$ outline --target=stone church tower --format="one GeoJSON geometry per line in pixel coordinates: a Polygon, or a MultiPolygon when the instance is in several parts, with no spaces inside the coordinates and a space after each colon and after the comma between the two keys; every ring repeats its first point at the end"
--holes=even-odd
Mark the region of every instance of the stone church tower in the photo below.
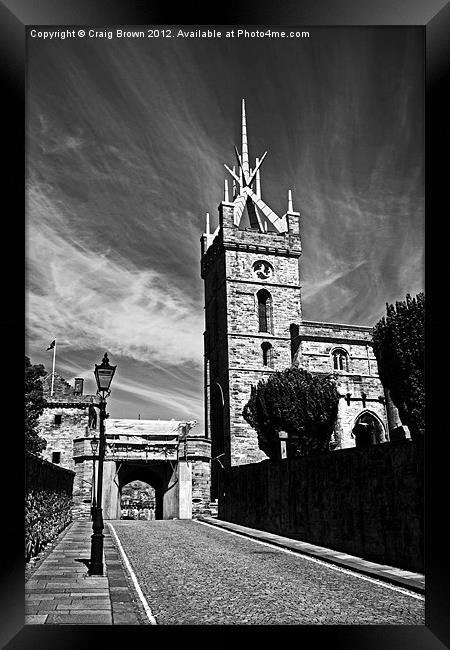
{"type": "MultiPolygon", "coordinates": [[[[291,324],[301,322],[301,302],[299,268],[301,249],[299,226],[300,213],[293,211],[291,191],[288,195],[287,210],[283,216],[277,216],[264,202],[261,195],[260,168],[267,152],[251,166],[248,150],[245,104],[242,100],[242,153],[236,150],[238,169],[225,166],[233,179],[231,198],[226,180],[224,198],[219,207],[219,226],[212,235],[209,230],[209,216],[207,215],[206,233],[201,238],[202,251],[201,274],[205,284],[205,425],[212,442],[212,456],[225,466],[258,461],[267,457],[258,448],[256,433],[243,419],[242,410],[249,397],[250,386],[267,377],[275,370],[281,370],[291,365],[291,324]]],[[[213,478],[218,465],[213,461],[213,478]]]]}
{"type": "Polygon", "coordinates": [[[232,178],[232,192],[225,181],[224,199],[219,206],[219,226],[211,233],[207,213],[206,230],[201,239],[201,276],[204,280],[205,293],[204,374],[205,424],[206,436],[211,438],[211,459],[212,499],[217,497],[219,468],[261,461],[267,457],[259,448],[256,432],[247,424],[242,415],[243,408],[250,396],[251,387],[274,372],[296,364],[315,374],[334,376],[340,397],[338,415],[329,449],[339,449],[360,444],[377,444],[409,435],[399,420],[398,413],[379,379],[376,359],[373,352],[371,327],[309,321],[302,319],[299,262],[301,254],[300,213],[293,210],[292,193],[288,192],[286,214],[277,216],[263,200],[261,193],[260,169],[267,152],[253,164],[249,157],[245,105],[242,100],[242,143],[241,154],[236,148],[237,168],[225,166],[232,178]]]}

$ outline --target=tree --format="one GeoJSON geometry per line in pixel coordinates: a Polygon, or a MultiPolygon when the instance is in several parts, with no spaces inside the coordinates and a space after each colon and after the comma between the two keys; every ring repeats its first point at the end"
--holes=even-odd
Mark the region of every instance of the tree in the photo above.
{"type": "Polygon", "coordinates": [[[25,356],[25,449],[29,452],[38,455],[46,448],[47,444],[46,440],[39,435],[38,428],[39,417],[42,413],[47,404],[43,394],[43,390],[41,378],[47,374],[43,364],[36,365],[32,364],[29,358],[25,356]]]}
{"type": "Polygon", "coordinates": [[[283,371],[276,371],[269,379],[260,381],[256,387],[252,386],[250,398],[243,410],[243,418],[257,431],[259,448],[271,458],[278,458],[280,446],[278,434],[282,430],[288,434],[287,445],[287,457],[298,455],[300,456],[327,451],[337,414],[339,397],[335,382],[328,376],[313,375],[306,370],[294,366],[283,371]]]}
{"type": "Polygon", "coordinates": [[[378,365],[379,375],[382,382],[389,391],[393,402],[398,409],[401,421],[409,428],[413,440],[424,436],[425,428],[424,412],[425,408],[424,363],[424,325],[425,297],[424,293],[419,293],[414,299],[408,293],[405,301],[396,302],[395,306],[386,303],[387,315],[376,324],[373,331],[373,346],[378,365]]]}

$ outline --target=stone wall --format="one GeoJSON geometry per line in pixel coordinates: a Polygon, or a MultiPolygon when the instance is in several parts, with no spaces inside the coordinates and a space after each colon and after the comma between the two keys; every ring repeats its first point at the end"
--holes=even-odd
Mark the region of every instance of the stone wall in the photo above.
{"type": "Polygon", "coordinates": [[[71,507],[74,478],[74,472],[51,463],[32,454],[26,452],[25,458],[25,558],[27,562],[35,556],[67,526],[72,519],[71,507]]]}
{"type": "MultiPolygon", "coordinates": [[[[90,520],[91,516],[92,485],[93,481],[93,458],[90,443],[90,438],[75,438],[72,443],[72,450],[75,474],[73,497],[74,502],[73,509],[73,518],[76,520],[90,520]]],[[[96,456],[96,476],[98,476],[98,459],[96,456]]]]}
{"type": "MultiPolygon", "coordinates": [[[[340,399],[337,419],[330,448],[338,449],[356,446],[353,431],[356,420],[363,414],[370,413],[381,430],[380,437],[382,441],[390,439],[385,392],[378,375],[377,362],[373,352],[371,327],[302,320],[301,295],[299,262],[301,247],[297,214],[288,233],[266,232],[236,227],[233,221],[233,205],[223,202],[219,207],[219,229],[215,237],[209,236],[202,237],[202,277],[205,282],[205,409],[208,433],[212,440],[212,459],[221,454],[221,458],[226,467],[262,461],[268,457],[259,449],[256,433],[243,418],[242,411],[250,396],[251,387],[268,378],[273,372],[285,370],[294,363],[314,373],[332,374],[336,380],[340,399]],[[257,292],[264,287],[271,295],[271,326],[268,332],[259,332],[257,292]],[[348,366],[346,371],[335,371],[332,352],[339,348],[348,352],[348,366]],[[270,263],[273,270],[272,276],[264,280],[253,275],[253,264],[260,260],[270,263]],[[272,363],[264,365],[262,346],[265,342],[271,345],[272,363]],[[222,392],[219,401],[218,384],[222,392]]],[[[217,495],[217,462],[212,460],[213,498],[217,495]]]]}
{"type": "MultiPolygon", "coordinates": [[[[90,405],[96,402],[95,396],[82,394],[61,377],[56,374],[51,396],[51,376],[47,375],[43,382],[44,395],[49,404],[40,418],[39,427],[40,433],[47,441],[47,448],[43,454],[46,460],[52,461],[54,451],[61,453],[58,465],[75,471],[73,486],[73,519],[90,519],[93,475],[93,458],[90,442],[93,435],[99,436],[99,422],[96,430],[89,429],[89,415],[90,405]],[[57,423],[54,416],[59,416],[57,423]]],[[[192,464],[192,510],[194,515],[208,513],[210,498],[210,473],[211,441],[201,436],[188,436],[186,446],[187,458],[192,464]]],[[[165,449],[164,434],[170,433],[169,437],[173,438],[175,421],[158,422],[123,420],[107,420],[106,427],[107,432],[126,432],[131,435],[152,432],[157,435],[162,430],[161,449],[165,449]]],[[[107,448],[104,466],[103,496],[104,518],[115,518],[120,515],[120,504],[118,500],[118,487],[115,481],[117,467],[113,456],[109,454],[107,448]]],[[[178,515],[178,501],[171,492],[167,497],[167,501],[173,500],[173,517],[178,515]]],[[[135,457],[132,462],[141,460],[145,469],[147,456],[143,452],[135,457]]],[[[170,465],[167,460],[162,463],[164,478],[170,465]]],[[[98,476],[98,456],[95,468],[98,476]]]]}
{"type": "Polygon", "coordinates": [[[330,374],[336,380],[340,399],[336,424],[333,436],[333,443],[338,449],[356,446],[352,432],[356,419],[363,413],[368,411],[380,421],[384,431],[384,439],[389,439],[389,428],[385,403],[386,399],[384,389],[378,375],[378,368],[372,345],[372,331],[370,327],[308,321],[304,321],[292,331],[292,348],[294,352],[293,362],[311,372],[330,374]],[[333,363],[333,353],[336,349],[345,350],[347,354],[348,371],[335,371],[333,363]]]}
{"type": "Polygon", "coordinates": [[[211,485],[210,461],[211,457],[211,441],[203,437],[188,435],[186,443],[186,454],[188,462],[192,463],[192,516],[194,517],[204,514],[209,514],[209,509],[211,485]]]}
{"type": "Polygon", "coordinates": [[[330,548],[373,561],[423,573],[423,528],[424,506],[423,479],[423,443],[407,440],[380,444],[367,449],[353,448],[315,456],[251,464],[230,468],[222,475],[223,481],[219,497],[219,518],[228,521],[330,548]]]}
{"type": "Polygon", "coordinates": [[[63,492],[72,497],[74,479],[75,475],[73,471],[60,467],[30,453],[25,452],[25,484],[27,492],[31,490],[43,489],[49,492],[63,492]]]}
{"type": "MultiPolygon", "coordinates": [[[[275,371],[289,367],[291,363],[290,324],[301,320],[301,303],[298,259],[302,253],[298,225],[298,216],[293,215],[288,233],[263,232],[235,227],[233,220],[233,205],[222,203],[219,207],[220,228],[214,240],[202,238],[202,276],[205,281],[205,351],[209,380],[205,388],[206,414],[210,413],[210,424],[213,458],[223,453],[221,460],[226,466],[257,461],[267,457],[258,447],[256,432],[243,420],[242,411],[250,396],[251,386],[275,371]],[[271,326],[268,332],[259,332],[257,292],[264,287],[271,295],[271,326]],[[268,262],[273,268],[273,275],[266,280],[257,278],[253,273],[253,264],[260,260],[268,262]],[[265,341],[272,346],[272,363],[270,367],[263,364],[263,352],[261,346],[265,341]],[[217,384],[219,384],[223,395],[223,409],[219,399],[217,384]]],[[[214,478],[218,465],[213,462],[212,473],[214,478]]]]}
{"type": "Polygon", "coordinates": [[[88,435],[89,416],[88,418],[89,405],[95,401],[93,395],[86,395],[80,394],[63,378],[55,373],[53,388],[53,395],[51,395],[51,374],[46,375],[43,380],[43,394],[48,404],[39,420],[39,433],[47,442],[47,447],[42,455],[47,460],[52,462],[53,452],[61,452],[59,465],[74,470],[75,466],[73,455],[73,439],[88,435]],[[55,422],[57,415],[61,423],[55,422]]]}
{"type": "MultiPolygon", "coordinates": [[[[137,478],[152,485],[162,499],[161,487],[158,483],[152,484],[152,479],[159,470],[164,489],[167,482],[172,483],[176,482],[178,474],[177,463],[173,463],[174,467],[170,470],[171,464],[167,461],[147,461],[143,451],[140,456],[138,452],[130,464],[125,457],[116,462],[111,455],[107,454],[104,465],[103,499],[104,517],[110,519],[120,517],[119,489],[117,482],[122,480],[115,474],[120,466],[122,470],[133,469],[137,478]],[[151,470],[149,474],[145,474],[147,470],[151,470]]],[[[193,517],[203,514],[209,514],[210,490],[210,465],[211,441],[201,436],[189,436],[180,445],[180,459],[188,461],[192,479],[192,513],[193,517]]],[[[75,464],[74,497],[74,506],[73,513],[74,519],[90,519],[91,490],[93,474],[92,452],[89,438],[82,437],[73,440],[73,455],[75,464]]],[[[179,503],[177,490],[168,491],[165,497],[166,513],[170,510],[170,517],[177,517],[179,503]]],[[[98,476],[98,457],[96,463],[96,476],[98,476]]]]}
{"type": "Polygon", "coordinates": [[[84,463],[82,458],[74,457],[74,450],[75,440],[90,436],[93,432],[89,427],[89,405],[95,402],[95,396],[82,393],[82,380],[75,381],[76,387],[71,385],[62,377],[56,373],[53,384],[53,394],[51,394],[51,374],[47,374],[43,380],[43,393],[48,405],[40,417],[39,422],[39,433],[47,442],[47,447],[42,453],[43,458],[52,463],[56,467],[68,468],[76,473],[73,483],[73,519],[89,519],[92,475],[92,462],[84,463]],[[60,458],[58,464],[53,461],[53,452],[59,452],[60,458]]]}
{"type": "Polygon", "coordinates": [[[210,477],[210,461],[194,461],[192,464],[192,515],[194,518],[197,516],[210,513],[209,505],[210,501],[210,490],[211,486],[210,477]]]}
{"type": "Polygon", "coordinates": [[[47,447],[43,454],[44,458],[52,463],[52,452],[60,452],[60,464],[64,467],[71,469],[75,468],[73,456],[73,441],[74,439],[88,434],[88,412],[87,407],[74,405],[70,406],[54,405],[50,408],[46,408],[40,418],[40,435],[47,440],[47,447]],[[55,415],[61,415],[61,424],[55,424],[55,415]]]}
{"type": "Polygon", "coordinates": [[[236,228],[232,222],[231,213],[222,207],[223,243],[225,250],[227,290],[227,314],[230,429],[228,433],[230,441],[230,464],[235,465],[261,461],[267,457],[259,448],[256,433],[242,417],[242,409],[250,396],[251,387],[277,370],[283,370],[291,365],[290,325],[301,320],[301,300],[299,270],[299,258],[301,254],[301,244],[298,230],[282,234],[273,232],[263,233],[254,230],[236,228]],[[271,297],[271,325],[268,332],[259,332],[258,305],[257,291],[266,289],[271,297]],[[254,263],[259,260],[268,262],[274,270],[272,276],[266,280],[255,278],[252,271],[254,263]],[[272,347],[272,367],[263,365],[262,342],[270,343],[272,347]]]}

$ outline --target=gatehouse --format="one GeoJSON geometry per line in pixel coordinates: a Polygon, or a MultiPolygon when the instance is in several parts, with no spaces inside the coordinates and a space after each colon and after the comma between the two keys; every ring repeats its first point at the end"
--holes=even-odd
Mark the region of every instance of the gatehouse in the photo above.
{"type": "MultiPolygon", "coordinates": [[[[106,444],[103,472],[103,518],[112,520],[121,518],[121,494],[124,487],[133,481],[139,480],[149,484],[155,491],[155,519],[191,518],[209,512],[210,494],[210,440],[196,432],[197,421],[169,420],[113,419],[108,417],[105,422],[106,444]]],[[[43,384],[47,407],[40,419],[41,435],[47,440],[47,449],[42,453],[45,459],[75,471],[73,498],[73,518],[80,520],[90,519],[92,500],[97,480],[94,461],[99,458],[93,452],[91,442],[98,435],[94,395],[83,395],[83,379],[77,378],[73,387],[59,375],[55,375],[53,395],[50,395],[51,374],[44,379],[43,384]]]]}

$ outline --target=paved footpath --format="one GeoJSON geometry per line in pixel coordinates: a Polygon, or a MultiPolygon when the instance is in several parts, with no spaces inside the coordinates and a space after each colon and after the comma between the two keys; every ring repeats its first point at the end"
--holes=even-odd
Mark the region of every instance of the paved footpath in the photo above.
{"type": "Polygon", "coordinates": [[[25,584],[26,613],[25,624],[74,625],[136,625],[149,623],[142,613],[140,605],[107,524],[104,529],[104,554],[106,571],[104,576],[88,576],[87,563],[90,557],[90,546],[92,531],[92,522],[74,522],[65,529],[51,549],[43,553],[43,559],[37,562],[36,567],[27,569],[28,577],[25,584]]]}

